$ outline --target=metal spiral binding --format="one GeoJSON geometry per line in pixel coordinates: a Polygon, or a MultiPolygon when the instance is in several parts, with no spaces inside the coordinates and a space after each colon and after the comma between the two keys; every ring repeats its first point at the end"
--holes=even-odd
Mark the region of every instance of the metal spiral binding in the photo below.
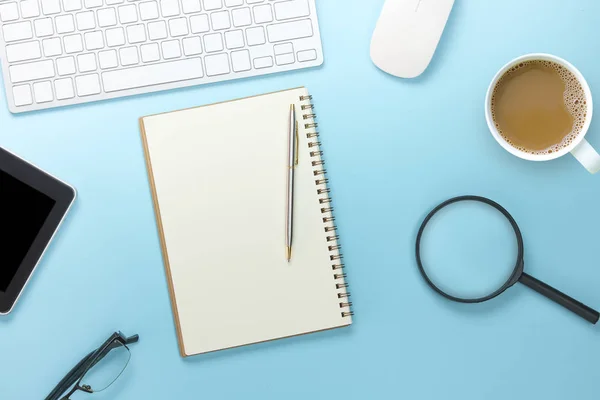
{"type": "Polygon", "coordinates": [[[314,167],[313,174],[317,188],[317,194],[322,197],[319,198],[319,204],[323,205],[321,209],[321,214],[327,214],[322,217],[322,220],[325,225],[323,231],[327,234],[326,238],[328,251],[331,252],[330,256],[331,265],[335,287],[338,291],[337,296],[340,300],[339,304],[341,316],[344,318],[354,315],[351,309],[352,304],[349,300],[351,294],[347,291],[348,285],[345,281],[346,275],[343,271],[344,268],[343,257],[340,252],[339,236],[337,233],[335,223],[335,217],[331,214],[334,209],[331,205],[332,201],[329,195],[330,189],[326,187],[328,180],[326,176],[328,172],[322,167],[326,164],[321,158],[324,152],[320,150],[321,141],[318,141],[319,134],[316,130],[318,124],[313,120],[317,117],[314,111],[314,107],[310,102],[313,99],[311,95],[299,96],[300,102],[309,102],[300,106],[300,110],[307,112],[302,115],[305,129],[311,131],[306,133],[311,158],[317,158],[310,163],[314,167]]]}

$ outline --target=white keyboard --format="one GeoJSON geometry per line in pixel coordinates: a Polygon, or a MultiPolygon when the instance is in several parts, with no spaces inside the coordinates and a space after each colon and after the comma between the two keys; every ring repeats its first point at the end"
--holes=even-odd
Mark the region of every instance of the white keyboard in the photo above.
{"type": "Polygon", "coordinates": [[[323,64],[323,54],[314,0],[0,0],[0,55],[9,108],[14,113],[57,107],[137,94],[310,67],[323,64]]]}

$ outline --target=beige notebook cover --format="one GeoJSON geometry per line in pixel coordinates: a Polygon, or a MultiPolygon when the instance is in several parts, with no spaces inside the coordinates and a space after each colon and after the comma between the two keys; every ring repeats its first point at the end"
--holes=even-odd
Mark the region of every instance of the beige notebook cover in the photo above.
{"type": "Polygon", "coordinates": [[[141,118],[140,122],[144,147],[181,355],[187,356],[350,325],[351,312],[329,197],[310,96],[304,87],[259,96],[141,118]],[[299,163],[296,170],[293,254],[291,262],[286,261],[285,234],[288,127],[290,104],[295,104],[299,129],[299,163]]]}

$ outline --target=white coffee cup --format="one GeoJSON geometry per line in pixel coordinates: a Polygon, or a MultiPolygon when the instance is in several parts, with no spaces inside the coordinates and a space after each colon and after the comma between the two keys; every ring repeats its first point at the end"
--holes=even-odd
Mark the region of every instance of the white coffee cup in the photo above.
{"type": "Polygon", "coordinates": [[[561,157],[570,152],[589,172],[594,174],[600,170],[600,155],[594,149],[584,138],[591,123],[593,107],[591,92],[588,84],[580,71],[571,64],[565,60],[553,55],[540,53],[532,53],[515,58],[499,70],[491,82],[486,95],[485,102],[485,114],[488,126],[493,136],[500,145],[506,150],[514,155],[523,159],[534,161],[543,161],[552,160],[561,157]],[[507,142],[498,131],[493,120],[491,109],[491,99],[493,91],[500,78],[512,67],[522,62],[532,60],[551,61],[564,67],[572,73],[577,79],[581,85],[585,93],[587,106],[587,116],[582,129],[578,136],[567,146],[558,151],[547,154],[533,154],[522,151],[514,147],[507,142]]]}

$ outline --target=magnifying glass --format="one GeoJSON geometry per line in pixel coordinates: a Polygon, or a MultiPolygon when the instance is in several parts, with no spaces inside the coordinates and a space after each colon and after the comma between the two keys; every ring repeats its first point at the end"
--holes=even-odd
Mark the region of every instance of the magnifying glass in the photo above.
{"type": "Polygon", "coordinates": [[[524,251],[522,234],[514,218],[499,204],[487,198],[476,196],[461,196],[447,200],[433,209],[424,220],[418,232],[416,243],[416,260],[420,273],[429,286],[437,293],[450,300],[462,303],[478,303],[493,299],[518,282],[532,289],[566,308],[592,324],[596,324],[600,317],[599,312],[591,308],[524,272],[524,251]]]}

